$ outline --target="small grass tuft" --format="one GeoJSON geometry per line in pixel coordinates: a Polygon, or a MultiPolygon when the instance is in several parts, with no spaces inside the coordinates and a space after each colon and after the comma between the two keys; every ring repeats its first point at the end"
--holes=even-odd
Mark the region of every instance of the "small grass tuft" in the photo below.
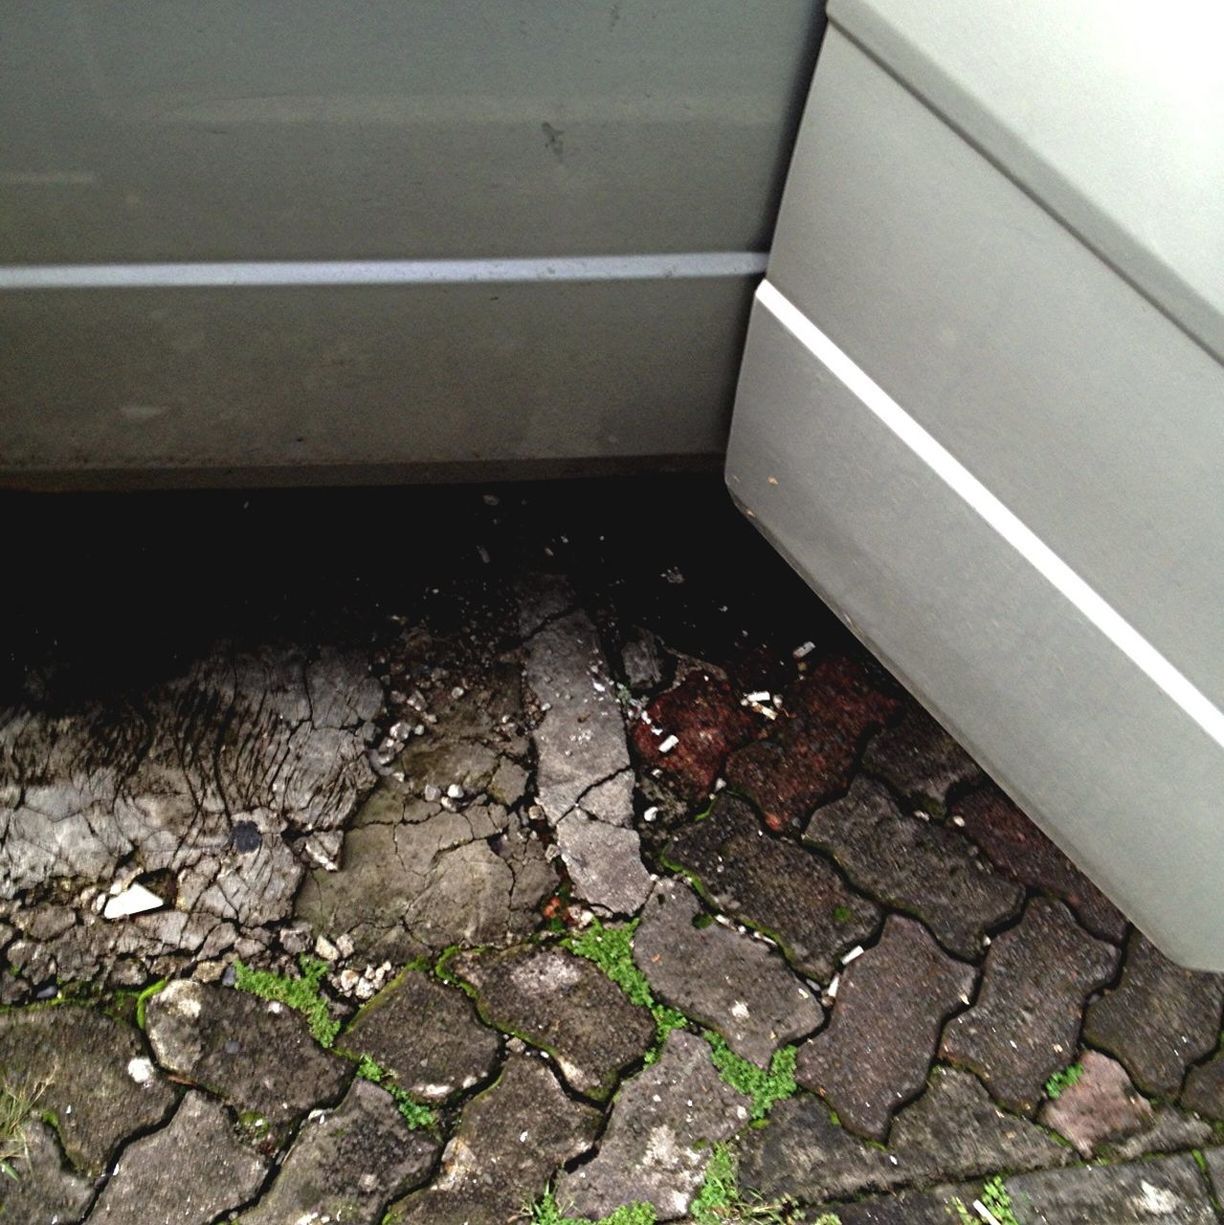
{"type": "Polygon", "coordinates": [[[17,1085],[5,1080],[0,1082],[0,1175],[16,1180],[18,1176],[13,1163],[23,1158],[27,1151],[25,1128],[49,1082],[38,1082],[32,1085],[17,1085]]]}
{"type": "Polygon", "coordinates": [[[272,972],[252,969],[240,961],[235,961],[236,987],[267,1000],[281,1003],[298,1011],[305,1017],[314,1038],[323,1048],[332,1048],[342,1024],[331,1016],[326,999],[319,987],[329,968],[324,961],[302,954],[299,958],[301,978],[289,978],[272,972]]]}
{"type": "MultiPolygon", "coordinates": [[[[695,1225],[738,1225],[742,1223],[759,1222],[763,1225],[787,1225],[804,1219],[803,1214],[785,1201],[769,1202],[758,1195],[743,1193],[739,1187],[737,1163],[733,1151],[725,1144],[715,1144],[705,1171],[703,1183],[690,1206],[690,1216],[695,1225]]],[[[815,1225],[841,1225],[835,1215],[824,1214],[815,1225]]]]}
{"type": "MultiPolygon", "coordinates": [[[[987,1181],[984,1185],[978,1201],[987,1211],[998,1225],[1020,1225],[1004,1183],[1002,1176],[995,1176],[987,1181]]],[[[982,1220],[978,1214],[972,1211],[958,1198],[953,1198],[951,1205],[962,1225],[982,1225],[982,1220]]]]}
{"type": "Polygon", "coordinates": [[[142,989],[135,997],[135,1017],[137,1025],[143,1032],[146,1028],[146,1015],[148,1002],[165,988],[169,980],[163,978],[142,989]]]}
{"type": "Polygon", "coordinates": [[[1049,1078],[1044,1087],[1046,1095],[1050,1100],[1055,1100],[1065,1091],[1078,1083],[1086,1071],[1081,1063],[1074,1063],[1049,1078]]]}
{"type": "Polygon", "coordinates": [[[723,1080],[734,1089],[752,1099],[751,1120],[764,1120],[776,1102],[795,1095],[798,1087],[794,1077],[797,1049],[790,1045],[774,1053],[767,1071],[732,1051],[724,1038],[713,1031],[706,1030],[703,1035],[711,1048],[713,1061],[723,1080]]]}
{"type": "Polygon", "coordinates": [[[564,1214],[558,1205],[552,1191],[548,1189],[538,1202],[524,1209],[523,1218],[532,1225],[656,1225],[657,1217],[652,1205],[645,1203],[624,1205],[596,1223],[587,1218],[575,1218],[564,1214]]]}

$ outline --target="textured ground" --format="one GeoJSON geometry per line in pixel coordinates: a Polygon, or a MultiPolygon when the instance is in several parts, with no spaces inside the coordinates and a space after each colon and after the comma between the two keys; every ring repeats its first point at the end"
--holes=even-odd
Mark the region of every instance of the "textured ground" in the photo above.
{"type": "Polygon", "coordinates": [[[8,551],[9,606],[0,694],[0,1220],[19,1222],[498,1225],[517,1220],[836,1222],[843,1224],[1219,1222],[1224,1182],[1224,978],[1182,971],[1161,957],[830,616],[728,505],[716,482],[688,480],[414,492],[2,500],[6,522],[25,524],[8,551]]]}

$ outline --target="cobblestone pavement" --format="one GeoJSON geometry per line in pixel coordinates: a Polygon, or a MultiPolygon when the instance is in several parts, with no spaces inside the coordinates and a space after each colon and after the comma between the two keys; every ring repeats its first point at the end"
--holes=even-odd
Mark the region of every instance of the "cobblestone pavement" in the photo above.
{"type": "Polygon", "coordinates": [[[994,1225],[1218,1222],[1224,1186],[1224,978],[1177,969],[1144,939],[822,607],[727,504],[716,481],[681,480],[480,489],[2,501],[10,534],[6,657],[0,670],[0,1220],[27,1223],[474,1225],[567,1220],[994,1225]]]}

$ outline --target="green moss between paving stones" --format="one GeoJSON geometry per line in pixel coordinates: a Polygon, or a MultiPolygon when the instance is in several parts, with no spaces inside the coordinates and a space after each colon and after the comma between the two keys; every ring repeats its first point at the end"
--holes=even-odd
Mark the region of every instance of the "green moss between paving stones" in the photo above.
{"type": "Polygon", "coordinates": [[[415,1130],[432,1128],[436,1123],[436,1116],[430,1108],[416,1101],[408,1092],[397,1085],[391,1075],[369,1056],[362,1054],[357,1060],[356,1075],[381,1087],[392,1097],[400,1114],[410,1129],[415,1130]]]}
{"type": "MultiPolygon", "coordinates": [[[[981,1203],[999,1225],[1020,1225],[1001,1176],[995,1176],[985,1183],[979,1198],[981,1203]]],[[[979,1217],[974,1213],[958,1198],[953,1198],[951,1205],[962,1225],[980,1225],[979,1217]]]]}
{"type": "Polygon", "coordinates": [[[1049,1078],[1044,1087],[1045,1094],[1051,1100],[1056,1100],[1063,1092],[1076,1084],[1083,1077],[1085,1069],[1082,1064],[1074,1063],[1049,1078]]]}
{"type": "Polygon", "coordinates": [[[702,1033],[711,1048],[713,1061],[723,1080],[734,1089],[752,1099],[751,1120],[763,1120],[776,1102],[795,1095],[798,1088],[794,1075],[798,1048],[789,1045],[774,1053],[767,1071],[732,1051],[724,1038],[713,1031],[707,1030],[702,1033]]]}
{"type": "Polygon", "coordinates": [[[655,1225],[657,1218],[652,1205],[641,1203],[622,1206],[596,1223],[587,1218],[574,1218],[563,1214],[550,1189],[538,1202],[527,1209],[526,1219],[532,1225],[655,1225]]]}
{"type": "Polygon", "coordinates": [[[281,1003],[298,1011],[306,1018],[310,1031],[320,1046],[330,1049],[341,1028],[341,1023],[331,1017],[327,1002],[320,990],[320,984],[328,970],[327,963],[303,953],[298,959],[302,977],[293,979],[268,971],[254,970],[240,961],[235,961],[235,984],[238,988],[267,1000],[281,1003]]]}

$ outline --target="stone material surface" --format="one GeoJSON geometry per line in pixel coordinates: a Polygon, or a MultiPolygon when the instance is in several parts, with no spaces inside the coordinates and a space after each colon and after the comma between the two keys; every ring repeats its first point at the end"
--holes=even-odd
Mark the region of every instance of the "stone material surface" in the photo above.
{"type": "Polygon", "coordinates": [[[1028,904],[1019,923],[995,939],[986,958],[980,992],[971,1008],[947,1024],[940,1054],[950,1062],[968,1067],[980,1076],[996,1100],[1010,1109],[1030,1114],[1041,1101],[1047,1080],[1074,1060],[1083,1007],[1091,993],[1105,984],[1117,973],[1118,953],[1115,947],[1086,935],[1062,904],[1037,897],[1028,904]]]}
{"type": "Polygon", "coordinates": [[[977,859],[972,844],[953,829],[903,814],[883,786],[860,776],[844,798],[817,810],[805,829],[805,840],[831,854],[858,888],[903,911],[921,918],[945,947],[961,957],[973,959],[981,955],[985,932],[1015,914],[1023,899],[1022,889],[994,873],[977,859]]]}
{"type": "Polygon", "coordinates": [[[807,817],[814,807],[846,789],[862,745],[869,733],[881,729],[899,711],[899,703],[887,687],[856,659],[835,656],[820,660],[807,675],[794,684],[785,694],[784,713],[771,737],[737,750],[726,762],[727,783],[753,801],[771,828],[780,831],[807,817]]]}
{"type": "Polygon", "coordinates": [[[918,1094],[925,1083],[944,1019],[965,1005],[974,982],[974,969],[949,958],[916,921],[894,917],[888,919],[880,942],[852,962],[843,973],[828,1027],[800,1047],[797,1063],[797,1081],[826,1099],[847,1129],[877,1140],[885,1139],[895,1110],[918,1094]]]}
{"type": "Polygon", "coordinates": [[[607,913],[631,915],[642,906],[652,887],[651,877],[640,860],[640,835],[634,830],[611,824],[589,816],[584,811],[576,810],[566,815],[556,826],[556,842],[570,877],[574,895],[607,913]]]}
{"type": "Polygon", "coordinates": [[[1181,1088],[1188,1066],[1213,1051],[1219,1038],[1224,997],[1224,976],[1187,971],[1169,961],[1143,936],[1136,932],[1128,943],[1121,983],[1090,1005],[1085,1016],[1084,1039],[1119,1059],[1142,1092],[1165,1097],[1175,1096],[1181,1088]]]}
{"type": "Polygon", "coordinates": [[[568,1098],[541,1059],[527,1056],[511,1055],[495,1085],[466,1104],[456,1132],[444,1151],[440,1175],[430,1186],[392,1204],[386,1225],[503,1225],[521,1218],[525,1206],[537,1200],[558,1169],[592,1147],[602,1122],[597,1110],[568,1098]]]}
{"type": "Polygon", "coordinates": [[[339,1048],[372,1058],[418,1101],[443,1102],[492,1075],[500,1047],[498,1036],[477,1021],[469,1000],[460,989],[443,985],[424,972],[412,970],[388,986],[366,1005],[337,1041],[339,1048]]]}
{"type": "Polygon", "coordinates": [[[147,1002],[147,1033],[158,1063],[169,1072],[219,1095],[238,1112],[258,1114],[277,1130],[293,1125],[313,1107],[336,1101],[353,1075],[352,1065],[316,1046],[301,1015],[283,1005],[271,1003],[240,991],[178,979],[147,1002]]]}
{"type": "Polygon", "coordinates": [[[825,982],[834,974],[840,956],[873,936],[883,920],[877,905],[847,887],[838,872],[822,857],[766,834],[751,808],[744,801],[723,794],[715,802],[708,816],[681,829],[667,848],[666,857],[696,879],[702,892],[722,911],[775,938],[792,964],[804,974],[825,982]]]}
{"type": "Polygon", "coordinates": [[[198,1092],[188,1092],[166,1127],[129,1145],[122,1153],[88,1220],[113,1225],[208,1225],[224,1213],[240,1207],[256,1195],[265,1179],[268,1163],[236,1139],[233,1122],[223,1107],[198,1092]]]}
{"type": "Polygon", "coordinates": [[[1151,1105],[1135,1088],[1124,1068],[1114,1060],[1095,1051],[1086,1051],[1078,1059],[1083,1074],[1076,1083],[1062,1090],[1056,1099],[1046,1102],[1041,1109],[1040,1119],[1043,1124],[1067,1138],[1086,1160],[1101,1146],[1113,1143],[1150,1127],[1156,1118],[1151,1105]]]}
{"type": "Polygon", "coordinates": [[[746,1133],[742,1143],[741,1184],[771,1201],[786,1196],[808,1204],[836,1200],[944,1179],[956,1181],[985,1177],[1005,1169],[1014,1171],[1067,1164],[1070,1153],[1037,1125],[997,1109],[980,1083],[968,1073],[936,1067],[924,1094],[898,1113],[886,1149],[858,1139],[832,1121],[827,1105],[808,1092],[776,1105],[767,1128],[746,1133]]]}
{"type": "Polygon", "coordinates": [[[823,1010],[809,987],[789,970],[781,956],[762,942],[718,924],[694,925],[704,913],[689,887],[674,880],[660,880],[648,901],[634,939],[634,957],[657,996],[693,1019],[722,1033],[733,1051],[764,1067],[777,1048],[811,1033],[823,1020],[823,1010]]]}
{"type": "Polygon", "coordinates": [[[830,1204],[815,1210],[813,1219],[818,1219],[823,1211],[834,1216],[838,1225],[952,1225],[956,1220],[954,1201],[959,1199],[962,1204],[970,1204],[977,1193],[977,1186],[936,1187],[929,1191],[908,1191],[889,1196],[874,1197],[846,1204],[830,1204]]]}
{"type": "Polygon", "coordinates": [[[591,962],[557,948],[524,947],[486,955],[466,955],[455,962],[454,970],[475,988],[479,1014],[488,1023],[552,1054],[567,1082],[580,1093],[604,1100],[614,1090],[621,1070],[643,1056],[654,1038],[655,1024],[647,1009],[637,1006],[591,962]]]}
{"type": "Polygon", "coordinates": [[[1106,1222],[1119,1225],[1215,1225],[1218,1219],[1208,1196],[1204,1180],[1189,1155],[1135,1163],[1034,1172],[1007,1178],[1005,1184],[1019,1225],[1041,1225],[1057,1222],[1061,1225],[1095,1225],[1106,1222]]]}
{"type": "Polygon", "coordinates": [[[1224,1052],[1218,1052],[1214,1057],[1190,1070],[1180,1100],[1183,1105],[1211,1119],[1224,1121],[1224,1052]]]}
{"type": "Polygon", "coordinates": [[[863,758],[863,769],[887,783],[910,803],[931,813],[943,815],[950,790],[980,781],[984,776],[979,766],[939,724],[917,704],[909,704],[900,722],[875,736],[868,745],[863,758]]]}
{"type": "Polygon", "coordinates": [[[712,1144],[730,1137],[748,1121],[750,1101],[727,1086],[716,1073],[706,1042],[684,1031],[674,1031],[668,1038],[659,1060],[621,1087],[595,1159],[558,1179],[556,1195],[563,1210],[599,1219],[625,1203],[646,1202],[653,1205],[660,1222],[683,1217],[702,1181],[712,1144]]]}
{"type": "Polygon", "coordinates": [[[1094,935],[1118,944],[1124,939],[1127,925],[1124,917],[1035,824],[993,784],[988,784],[956,800],[951,807],[952,818],[981,849],[1000,873],[1027,887],[1052,893],[1067,903],[1082,924],[1094,935]]]}
{"type": "Polygon", "coordinates": [[[13,1177],[0,1175],[0,1220],[7,1222],[54,1222],[58,1225],[74,1225],[81,1220],[94,1194],[93,1182],[73,1171],[65,1161],[53,1130],[48,1124],[29,1120],[22,1129],[21,1141],[22,1151],[9,1162],[13,1177]]]}
{"type": "Polygon", "coordinates": [[[340,871],[317,868],[307,875],[295,911],[317,933],[333,938],[348,933],[358,951],[373,960],[406,960],[423,947],[437,952],[453,944],[499,943],[530,930],[536,922],[535,907],[556,887],[556,876],[545,863],[542,843],[522,831],[514,817],[499,805],[474,802],[458,812],[436,800],[418,799],[400,786],[385,782],[363,805],[346,836],[340,871]]]}
{"type": "Polygon", "coordinates": [[[390,1094],[360,1078],[353,1083],[338,1108],[313,1113],[303,1124],[269,1191],[255,1208],[241,1217],[242,1225],[298,1225],[302,1222],[331,1221],[354,1225],[378,1225],[388,1202],[425,1182],[431,1171],[441,1145],[429,1135],[408,1130],[390,1094]]]}
{"type": "Polygon", "coordinates": [[[741,704],[740,697],[725,678],[697,668],[682,679],[675,687],[657,696],[644,711],[644,717],[631,724],[631,741],[638,758],[647,769],[659,770],[683,797],[696,804],[712,790],[729,753],[757,737],[762,720],[741,704]],[[667,743],[669,737],[675,737],[675,744],[665,752],[659,747],[667,743]]]}
{"type": "Polygon", "coordinates": [[[98,1176],[123,1139],[157,1125],[169,1115],[177,1099],[174,1090],[152,1066],[144,1041],[138,1030],[82,1006],[14,1010],[0,1014],[0,1073],[9,1088],[37,1099],[38,1110],[50,1112],[58,1122],[58,1134],[70,1162],[84,1174],[98,1176]]]}

